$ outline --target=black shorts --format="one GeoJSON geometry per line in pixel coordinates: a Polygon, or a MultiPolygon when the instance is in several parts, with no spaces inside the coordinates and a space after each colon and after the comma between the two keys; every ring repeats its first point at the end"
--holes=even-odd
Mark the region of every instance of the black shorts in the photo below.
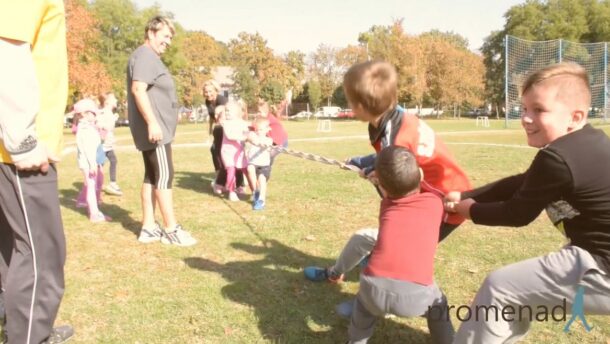
{"type": "Polygon", "coordinates": [[[171,189],[174,175],[172,156],[171,143],[160,145],[155,149],[142,152],[145,170],[144,183],[153,185],[157,189],[171,189]]]}
{"type": "Polygon", "coordinates": [[[257,180],[260,175],[266,176],[265,177],[267,181],[270,179],[271,166],[262,166],[250,165],[253,166],[255,168],[255,172],[257,180]]]}

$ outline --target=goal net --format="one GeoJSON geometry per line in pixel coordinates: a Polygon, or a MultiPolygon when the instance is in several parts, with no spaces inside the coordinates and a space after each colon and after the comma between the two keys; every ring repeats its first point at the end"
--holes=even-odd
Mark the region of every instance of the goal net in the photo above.
{"type": "Polygon", "coordinates": [[[539,41],[530,41],[507,35],[505,39],[505,105],[507,121],[520,118],[520,88],[527,76],[532,72],[548,65],[566,61],[575,62],[583,66],[588,71],[592,95],[592,103],[589,113],[589,118],[593,120],[606,121],[608,110],[608,46],[606,42],[594,43],[577,43],[563,40],[539,41]]]}

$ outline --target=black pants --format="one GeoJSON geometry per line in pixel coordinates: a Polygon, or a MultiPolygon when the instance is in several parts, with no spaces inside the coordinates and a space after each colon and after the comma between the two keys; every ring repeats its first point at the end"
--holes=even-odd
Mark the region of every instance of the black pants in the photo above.
{"type": "MultiPolygon", "coordinates": [[[[221,159],[221,151],[223,136],[223,130],[221,126],[215,126],[213,129],[213,143],[210,149],[214,166],[214,168],[217,173],[215,184],[225,186],[227,174],[221,159]]],[[[236,170],[236,187],[244,186],[244,176],[242,170],[236,170]]]]}

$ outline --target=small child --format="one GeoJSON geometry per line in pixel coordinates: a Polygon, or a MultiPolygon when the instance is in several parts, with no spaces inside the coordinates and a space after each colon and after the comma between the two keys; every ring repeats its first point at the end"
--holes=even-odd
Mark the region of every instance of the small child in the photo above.
{"type": "Polygon", "coordinates": [[[110,161],[109,173],[110,171],[110,183],[103,189],[107,194],[120,196],[123,194],[117,182],[117,158],[114,149],[115,138],[114,134],[115,124],[118,116],[114,111],[117,106],[117,100],[113,92],[108,92],[101,95],[99,99],[102,107],[97,119],[97,125],[104,133],[103,138],[103,149],[105,156],[110,161]]]}
{"type": "MultiPolygon", "coordinates": [[[[430,192],[440,197],[453,190],[463,191],[471,188],[467,177],[442,141],[426,123],[415,116],[409,115],[397,108],[397,74],[395,69],[390,63],[379,61],[369,61],[352,66],[345,74],[343,84],[346,96],[356,118],[370,123],[368,129],[370,141],[376,152],[391,145],[396,145],[409,149],[415,156],[424,173],[424,179],[421,186],[423,192],[430,192]]],[[[378,229],[361,229],[352,236],[341,253],[334,266],[328,268],[312,266],[304,268],[304,274],[307,279],[314,281],[340,282],[344,274],[358,265],[371,251],[376,244],[378,229]]],[[[376,184],[375,155],[369,155],[357,159],[353,158],[351,163],[358,164],[362,169],[361,176],[376,184]]],[[[441,241],[463,222],[464,218],[456,214],[444,214],[438,240],[441,241]]]]}
{"type": "MultiPolygon", "coordinates": [[[[77,156],[78,165],[83,173],[84,179],[83,191],[89,213],[89,218],[91,222],[99,222],[110,221],[110,218],[104,215],[98,208],[98,204],[101,200],[99,196],[98,186],[101,185],[99,179],[103,177],[102,165],[98,163],[98,153],[101,143],[101,137],[98,129],[96,126],[96,117],[99,112],[98,108],[94,101],[88,98],[81,100],[74,105],[74,112],[79,118],[76,130],[77,156]]],[[[77,206],[79,201],[77,199],[77,206]]]]}
{"type": "MultiPolygon", "coordinates": [[[[540,149],[528,169],[523,173],[505,178],[466,193],[450,193],[445,206],[478,224],[490,226],[524,226],[534,221],[545,208],[550,219],[569,239],[569,243],[556,252],[509,265],[493,272],[485,279],[470,308],[477,311],[461,325],[455,339],[455,343],[503,343],[520,341],[529,330],[531,318],[511,313],[491,321],[475,321],[486,316],[485,309],[492,307],[503,310],[534,306],[548,310],[571,304],[572,315],[579,315],[584,322],[584,314],[610,315],[610,140],[604,132],[586,123],[591,101],[591,91],[586,69],[574,63],[560,63],[543,68],[527,77],[522,89],[522,112],[521,123],[527,136],[528,145],[540,149]]],[[[569,331],[570,320],[565,326],[564,331],[569,331]]]]}
{"type": "Polygon", "coordinates": [[[255,121],[255,131],[248,136],[248,141],[252,143],[247,144],[248,165],[247,169],[249,182],[253,190],[253,210],[263,210],[265,206],[265,202],[267,191],[267,183],[270,177],[271,165],[271,154],[269,148],[260,147],[260,145],[269,146],[273,144],[273,139],[267,136],[270,130],[269,119],[261,117],[255,121]]]}
{"type": "Polygon", "coordinates": [[[247,122],[242,119],[243,115],[241,107],[236,102],[228,102],[224,107],[224,120],[222,121],[223,135],[221,150],[221,156],[222,162],[227,172],[225,188],[229,193],[228,196],[230,201],[239,201],[236,191],[236,171],[239,170],[243,173],[246,173],[247,161],[244,150],[244,141],[246,140],[249,130],[247,122]]]}
{"type": "Polygon", "coordinates": [[[438,242],[439,227],[443,213],[442,199],[431,193],[420,193],[420,182],[422,176],[414,155],[407,149],[397,146],[390,146],[383,149],[378,155],[376,162],[377,177],[383,198],[380,206],[378,238],[367,265],[360,277],[360,287],[354,305],[348,332],[350,343],[366,343],[372,334],[377,318],[390,314],[405,317],[426,316],[431,335],[434,343],[451,343],[454,332],[453,327],[448,317],[436,313],[447,313],[447,299],[434,282],[434,258],[438,242]]]}

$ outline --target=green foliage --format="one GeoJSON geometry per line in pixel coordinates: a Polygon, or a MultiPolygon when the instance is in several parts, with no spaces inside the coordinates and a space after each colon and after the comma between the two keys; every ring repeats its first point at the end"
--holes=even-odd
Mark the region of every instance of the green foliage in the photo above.
{"type": "Polygon", "coordinates": [[[263,84],[260,91],[260,97],[269,103],[269,104],[274,105],[279,104],[285,97],[285,90],[281,83],[275,80],[271,80],[263,84]]]}
{"type": "Polygon", "coordinates": [[[312,109],[317,109],[322,99],[322,92],[320,84],[317,80],[310,80],[308,84],[307,92],[308,92],[309,103],[312,109]]]}
{"type": "Polygon", "coordinates": [[[347,102],[346,96],[344,92],[343,86],[341,85],[336,88],[333,93],[332,99],[332,103],[343,108],[347,108],[348,105],[347,102]]]}
{"type": "Polygon", "coordinates": [[[420,38],[427,38],[444,40],[455,47],[464,50],[468,50],[469,43],[467,39],[459,34],[452,31],[443,32],[437,29],[433,29],[433,30],[420,34],[420,38]]]}
{"type": "Polygon", "coordinates": [[[257,81],[252,74],[251,70],[245,66],[241,66],[236,69],[233,77],[235,84],[234,92],[250,106],[256,104],[256,98],[259,92],[259,86],[257,81]]]}

